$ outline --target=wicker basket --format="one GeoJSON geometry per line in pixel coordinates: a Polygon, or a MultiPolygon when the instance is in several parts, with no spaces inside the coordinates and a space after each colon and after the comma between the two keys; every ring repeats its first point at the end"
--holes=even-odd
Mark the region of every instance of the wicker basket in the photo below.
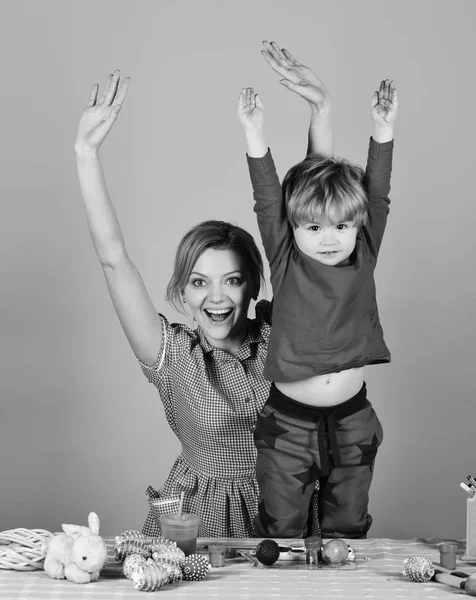
{"type": "Polygon", "coordinates": [[[43,569],[44,561],[49,541],[54,537],[54,534],[46,530],[40,529],[34,529],[30,530],[22,528],[14,529],[0,532],[0,569],[10,569],[22,571],[30,571],[39,569],[43,569]]]}

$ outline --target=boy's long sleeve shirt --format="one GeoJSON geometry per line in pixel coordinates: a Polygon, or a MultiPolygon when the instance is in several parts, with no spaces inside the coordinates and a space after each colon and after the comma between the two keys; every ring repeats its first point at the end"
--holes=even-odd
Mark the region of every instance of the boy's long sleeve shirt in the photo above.
{"type": "Polygon", "coordinates": [[[393,142],[379,144],[371,139],[364,182],[369,201],[369,215],[367,224],[359,229],[354,250],[350,258],[350,263],[331,266],[320,263],[301,252],[294,240],[292,228],[288,221],[282,190],[270,151],[262,158],[247,158],[252,183],[259,229],[270,267],[273,292],[273,323],[264,375],[269,381],[288,382],[301,380],[314,376],[390,361],[390,353],[385,343],[377,309],[374,273],[389,211],[389,197],[393,147],[393,142]]]}

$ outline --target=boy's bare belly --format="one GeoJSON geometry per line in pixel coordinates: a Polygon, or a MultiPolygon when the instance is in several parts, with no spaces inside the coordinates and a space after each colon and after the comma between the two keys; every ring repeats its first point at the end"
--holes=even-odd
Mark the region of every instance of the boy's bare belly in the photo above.
{"type": "Polygon", "coordinates": [[[364,367],[359,368],[349,369],[340,372],[312,377],[304,380],[293,382],[275,382],[276,387],[284,394],[295,401],[308,405],[319,407],[327,407],[337,405],[348,400],[357,394],[362,387],[364,380],[364,367]]]}

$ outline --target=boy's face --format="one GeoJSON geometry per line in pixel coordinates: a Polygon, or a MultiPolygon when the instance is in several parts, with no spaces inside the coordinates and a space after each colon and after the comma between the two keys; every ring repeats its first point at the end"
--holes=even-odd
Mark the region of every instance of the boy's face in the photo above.
{"type": "Polygon", "coordinates": [[[293,230],[294,237],[298,247],[304,254],[323,264],[331,266],[335,266],[346,260],[352,253],[355,247],[358,228],[351,222],[344,222],[336,224],[327,223],[313,223],[304,223],[293,230]]]}

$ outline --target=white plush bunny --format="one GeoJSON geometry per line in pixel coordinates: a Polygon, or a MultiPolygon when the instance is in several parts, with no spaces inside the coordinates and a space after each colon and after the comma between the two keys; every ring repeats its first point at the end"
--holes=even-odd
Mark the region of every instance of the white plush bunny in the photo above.
{"type": "Polygon", "coordinates": [[[105,541],[99,534],[99,519],[96,513],[90,512],[88,520],[89,527],[66,524],[61,525],[64,533],[56,534],[49,543],[43,569],[51,578],[66,579],[75,583],[87,583],[98,580],[100,572],[107,561],[107,550],[105,541]]]}

